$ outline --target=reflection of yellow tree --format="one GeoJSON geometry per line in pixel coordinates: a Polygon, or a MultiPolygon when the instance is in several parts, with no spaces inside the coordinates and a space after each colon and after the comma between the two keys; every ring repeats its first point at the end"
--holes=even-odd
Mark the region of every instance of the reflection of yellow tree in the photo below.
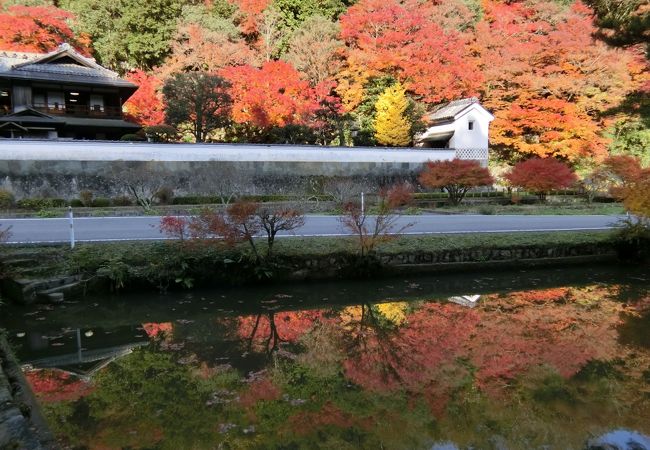
{"type": "Polygon", "coordinates": [[[345,353],[348,357],[344,363],[345,371],[349,378],[365,387],[372,387],[380,389],[385,383],[391,384],[400,382],[401,378],[398,367],[406,365],[409,355],[403,353],[400,347],[394,345],[395,330],[389,322],[381,320],[375,308],[367,303],[362,305],[345,308],[341,314],[342,320],[348,330],[344,343],[345,347],[345,353]],[[363,383],[364,375],[368,377],[364,379],[371,382],[363,383]]]}
{"type": "Polygon", "coordinates": [[[403,325],[407,318],[406,314],[408,306],[408,302],[390,302],[373,305],[362,305],[350,306],[343,309],[340,314],[340,318],[343,324],[357,324],[364,319],[369,319],[371,318],[379,320],[383,319],[397,326],[403,325]]]}
{"type": "Polygon", "coordinates": [[[408,302],[391,302],[389,303],[383,303],[376,306],[379,312],[388,320],[398,326],[402,325],[406,320],[406,313],[408,306],[408,302]]]}
{"type": "Polygon", "coordinates": [[[397,302],[384,309],[387,313],[401,311],[392,317],[396,320],[401,320],[402,314],[405,319],[400,327],[385,318],[376,307],[365,305],[349,308],[342,311],[342,320],[347,329],[344,368],[347,377],[365,388],[379,391],[401,388],[409,390],[420,390],[438,376],[442,367],[463,351],[463,344],[469,337],[478,322],[478,315],[471,310],[451,305],[433,303],[417,310],[407,316],[401,302],[397,302]]]}

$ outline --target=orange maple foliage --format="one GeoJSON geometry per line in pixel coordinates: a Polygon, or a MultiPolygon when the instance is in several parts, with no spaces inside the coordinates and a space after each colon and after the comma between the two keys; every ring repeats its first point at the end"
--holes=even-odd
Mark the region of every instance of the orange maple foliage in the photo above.
{"type": "Polygon", "coordinates": [[[385,329],[368,308],[358,321],[343,318],[346,328],[348,358],[344,359],[343,366],[347,378],[366,389],[377,391],[403,389],[419,391],[421,387],[435,380],[441,369],[462,353],[466,342],[472,336],[479,321],[479,316],[475,311],[453,305],[444,305],[432,303],[408,315],[403,326],[396,333],[394,329],[385,329]]]}
{"type": "Polygon", "coordinates": [[[126,79],[138,85],[138,89],[129,99],[124,105],[124,109],[128,118],[142,125],[147,126],[162,124],[165,120],[164,104],[161,90],[162,86],[161,80],[153,74],[149,74],[139,69],[127,74],[126,79]]]}
{"type": "Polygon", "coordinates": [[[492,125],[491,141],[497,145],[512,149],[517,157],[535,156],[540,158],[557,157],[573,161],[590,156],[600,160],[606,155],[605,140],[598,134],[602,127],[575,104],[567,100],[554,98],[532,98],[523,93],[516,103],[512,103],[497,115],[492,125]]]}
{"type": "Polygon", "coordinates": [[[342,311],[339,324],[345,330],[346,342],[343,366],[347,378],[365,389],[380,391],[399,389],[425,396],[435,414],[442,413],[447,400],[450,386],[443,383],[450,373],[463,372],[456,362],[458,357],[467,360],[476,368],[475,383],[490,395],[498,395],[516,378],[539,366],[549,366],[566,378],[577,373],[588,361],[596,359],[608,360],[620,354],[621,350],[617,343],[617,327],[622,320],[619,313],[626,308],[619,302],[610,300],[616,295],[615,289],[596,286],[588,288],[558,288],[482,296],[480,305],[473,310],[457,305],[432,303],[407,314],[399,330],[384,327],[380,321],[375,320],[370,309],[348,308],[342,311]],[[592,308],[593,301],[598,304],[598,308],[592,308]]]}
{"type": "Polygon", "coordinates": [[[517,160],[523,155],[556,156],[572,161],[586,157],[601,159],[606,156],[606,140],[601,137],[600,132],[606,124],[601,118],[600,113],[619,104],[626,94],[638,87],[639,80],[632,79],[630,68],[634,58],[631,54],[611,49],[593,38],[594,29],[591,11],[578,1],[568,8],[556,3],[537,0],[526,2],[502,2],[484,0],[485,18],[476,27],[474,50],[480,56],[486,80],[484,103],[497,117],[492,124],[491,144],[503,157],[517,160]]]}
{"type": "MultiPolygon", "coordinates": [[[[347,88],[357,92],[363,88],[363,83],[368,76],[391,75],[401,82],[409,92],[426,102],[433,103],[476,94],[482,81],[481,72],[473,69],[472,58],[459,34],[452,30],[443,30],[436,22],[436,15],[432,5],[414,0],[363,0],[353,6],[340,18],[341,34],[347,45],[346,55],[347,59],[347,88]]],[[[345,99],[356,96],[344,93],[340,87],[339,91],[345,99]]]]}
{"type": "Polygon", "coordinates": [[[479,385],[490,392],[496,393],[511,380],[536,366],[545,365],[552,367],[562,376],[569,377],[575,374],[591,359],[608,360],[618,355],[616,327],[620,320],[618,312],[623,309],[619,303],[607,301],[610,292],[601,287],[599,292],[587,294],[598,299],[599,308],[591,308],[580,304],[584,293],[564,288],[491,295],[482,298],[481,324],[475,336],[468,344],[470,358],[478,369],[477,378],[479,385]]]}
{"type": "Polygon", "coordinates": [[[7,8],[4,12],[0,12],[0,50],[8,50],[28,52],[48,52],[54,50],[62,43],[69,43],[77,48],[82,53],[88,55],[90,51],[90,39],[84,35],[76,36],[69,25],[74,17],[70,12],[51,6],[29,6],[15,5],[7,8]]]}
{"type": "Polygon", "coordinates": [[[268,7],[272,0],[228,0],[234,5],[238,6],[241,15],[239,19],[239,26],[243,34],[252,35],[257,33],[260,19],[263,11],[268,7]]]}
{"type": "Polygon", "coordinates": [[[197,24],[189,24],[180,27],[171,47],[171,55],[157,71],[163,79],[179,72],[199,71],[214,72],[228,66],[236,66],[251,63],[255,60],[255,55],[251,48],[247,46],[243,40],[233,38],[224,33],[220,33],[208,30],[197,24]]]}
{"type": "Polygon", "coordinates": [[[610,182],[610,191],[612,195],[622,200],[625,206],[629,211],[646,220],[650,218],[650,168],[641,168],[641,163],[639,159],[635,157],[627,155],[615,155],[606,159],[600,169],[608,178],[610,182]]]}
{"type": "Polygon", "coordinates": [[[283,61],[271,61],[264,63],[260,69],[248,65],[244,66],[226,68],[221,73],[232,85],[230,92],[233,101],[232,112],[232,119],[238,123],[247,123],[261,128],[278,127],[283,127],[287,125],[306,125],[320,108],[320,102],[323,91],[318,88],[312,88],[307,80],[302,79],[298,71],[288,63],[283,61]]]}
{"type": "Polygon", "coordinates": [[[647,220],[650,219],[650,169],[643,169],[636,179],[634,179],[626,189],[623,199],[625,207],[631,212],[647,220]]]}

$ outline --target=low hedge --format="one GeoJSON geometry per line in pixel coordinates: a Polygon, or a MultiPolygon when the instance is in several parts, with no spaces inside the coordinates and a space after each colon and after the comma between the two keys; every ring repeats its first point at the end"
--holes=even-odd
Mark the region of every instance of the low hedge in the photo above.
{"type": "Polygon", "coordinates": [[[92,200],[91,207],[107,207],[111,206],[111,200],[107,198],[103,198],[99,197],[92,200]]]}
{"type": "Polygon", "coordinates": [[[220,204],[221,202],[220,198],[216,196],[177,196],[173,198],[172,203],[174,205],[192,205],[215,204],[220,204]]]}
{"type": "Polygon", "coordinates": [[[67,203],[65,199],[57,198],[28,198],[16,201],[16,206],[21,209],[39,210],[41,209],[50,208],[65,207],[67,203]]]}
{"type": "MultiPolygon", "coordinates": [[[[424,192],[420,193],[414,193],[413,196],[415,200],[430,200],[447,199],[449,195],[445,192],[424,192]]],[[[465,198],[501,198],[506,197],[506,193],[502,191],[492,191],[488,192],[468,192],[465,196],[465,198]]]]}
{"type": "MultiPolygon", "coordinates": [[[[310,196],[286,195],[274,194],[276,195],[248,195],[240,197],[241,200],[263,203],[268,202],[301,201],[299,200],[320,201],[331,201],[333,200],[332,196],[319,194],[310,196]]],[[[192,205],[215,204],[221,204],[221,198],[217,196],[178,196],[173,199],[172,204],[175,205],[192,205]]]]}

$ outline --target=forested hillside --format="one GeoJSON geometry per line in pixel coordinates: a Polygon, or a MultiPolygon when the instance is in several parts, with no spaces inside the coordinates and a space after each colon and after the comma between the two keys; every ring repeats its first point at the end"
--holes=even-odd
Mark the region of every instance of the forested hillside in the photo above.
{"type": "MultiPolygon", "coordinates": [[[[383,123],[398,124],[406,129],[399,136],[411,136],[422,127],[422,116],[433,104],[475,95],[496,117],[491,129],[492,154],[509,163],[531,156],[554,156],[583,167],[611,153],[632,153],[649,160],[650,136],[648,60],[644,51],[643,23],[631,22],[626,30],[601,13],[596,27],[593,9],[579,1],[563,0],[163,0],[1,0],[0,50],[48,51],[65,41],[142,86],[127,105],[130,116],[145,125],[174,124],[186,139],[336,144],[342,142],[360,144],[404,145],[380,139],[383,123]],[[209,118],[200,136],[195,133],[197,91],[205,93],[199,100],[209,118]],[[378,106],[387,111],[398,119],[386,121],[376,118],[378,106]],[[174,99],[174,107],[166,111],[164,95],[174,99]]],[[[626,17],[648,17],[641,0],[624,2],[633,6],[626,17]]],[[[605,0],[594,0],[591,5],[600,8],[605,0]]]]}

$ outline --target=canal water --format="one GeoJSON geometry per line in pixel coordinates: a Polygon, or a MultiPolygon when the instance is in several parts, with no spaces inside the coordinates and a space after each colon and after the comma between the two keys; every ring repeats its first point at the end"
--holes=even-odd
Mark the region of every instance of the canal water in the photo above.
{"type": "Polygon", "coordinates": [[[595,266],[565,269],[416,277],[370,281],[285,285],[148,295],[94,297],[53,306],[2,307],[0,326],[4,326],[52,428],[65,448],[121,449],[586,449],[625,448],[650,450],[650,271],[640,268],[595,266]]]}

